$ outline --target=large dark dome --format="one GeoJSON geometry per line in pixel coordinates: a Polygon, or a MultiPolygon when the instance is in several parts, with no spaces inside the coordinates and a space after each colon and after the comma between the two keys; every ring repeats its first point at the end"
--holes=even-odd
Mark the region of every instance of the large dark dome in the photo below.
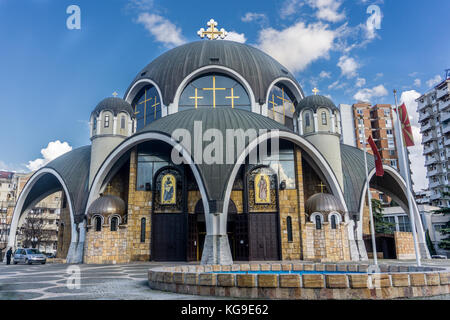
{"type": "Polygon", "coordinates": [[[268,89],[272,82],[278,78],[282,77],[291,79],[298,87],[301,91],[301,88],[295,78],[287,69],[274,59],[260,50],[251,46],[231,41],[208,41],[204,40],[186,44],[173,49],[161,55],[143,69],[134,80],[127,91],[126,96],[135,83],[142,79],[150,79],[156,83],[161,90],[162,98],[165,105],[170,105],[173,101],[177,90],[182,81],[190,74],[196,70],[208,66],[215,65],[229,68],[237,72],[248,82],[255,96],[255,100],[261,104],[265,102],[268,89]]]}

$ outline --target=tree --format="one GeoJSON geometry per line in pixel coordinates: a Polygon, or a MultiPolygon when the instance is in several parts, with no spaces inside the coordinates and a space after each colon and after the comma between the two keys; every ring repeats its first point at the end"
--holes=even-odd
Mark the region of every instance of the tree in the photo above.
{"type": "Polygon", "coordinates": [[[375,228],[375,233],[388,234],[392,234],[395,229],[395,224],[393,223],[388,222],[383,219],[383,211],[384,209],[381,201],[377,199],[372,199],[372,209],[375,228]]]}
{"type": "MultiPolygon", "coordinates": [[[[442,249],[446,250],[450,250],[450,219],[445,225],[440,231],[440,232],[445,238],[441,240],[438,246],[442,249]]],[[[440,209],[433,212],[435,214],[437,214],[450,215],[450,207],[444,207],[440,209]]],[[[443,192],[443,196],[446,197],[450,197],[450,193],[448,192],[443,192]]]]}
{"type": "Polygon", "coordinates": [[[41,210],[35,209],[29,212],[22,225],[20,229],[22,237],[22,246],[25,247],[39,248],[40,244],[44,244],[47,242],[51,241],[52,235],[52,231],[46,229],[47,225],[46,221],[42,215],[41,210]]]}

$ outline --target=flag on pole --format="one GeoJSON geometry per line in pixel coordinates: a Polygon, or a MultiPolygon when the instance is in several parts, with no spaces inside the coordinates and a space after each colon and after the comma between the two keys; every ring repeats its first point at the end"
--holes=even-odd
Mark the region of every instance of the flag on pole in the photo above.
{"type": "Polygon", "coordinates": [[[376,172],[376,176],[380,176],[380,177],[384,175],[384,171],[382,162],[381,157],[378,150],[376,145],[371,135],[370,137],[369,135],[368,142],[372,150],[373,154],[375,158],[376,172]]]}
{"type": "Polygon", "coordinates": [[[403,137],[405,144],[406,147],[410,147],[415,145],[411,126],[409,117],[407,111],[406,105],[403,103],[399,108],[398,106],[397,112],[400,120],[403,137]]]}

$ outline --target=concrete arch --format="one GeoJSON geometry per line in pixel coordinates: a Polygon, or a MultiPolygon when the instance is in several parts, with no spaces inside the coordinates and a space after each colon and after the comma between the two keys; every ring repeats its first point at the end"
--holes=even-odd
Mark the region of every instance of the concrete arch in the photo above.
{"type": "Polygon", "coordinates": [[[48,196],[62,189],[65,194],[69,208],[71,225],[71,240],[69,250],[67,256],[67,261],[70,262],[75,255],[77,240],[77,231],[75,223],[73,203],[66,183],[60,174],[55,169],[44,167],[36,172],[27,182],[19,196],[13,214],[8,242],[8,248],[14,248],[16,244],[16,233],[19,225],[19,221],[23,218],[24,214],[42,200],[48,196]],[[51,175],[57,179],[61,187],[49,189],[38,196],[25,207],[25,202],[36,184],[42,178],[47,175],[51,175]]]}
{"type": "Polygon", "coordinates": [[[220,224],[222,227],[220,231],[222,235],[226,234],[226,227],[228,207],[234,181],[241,165],[243,164],[246,158],[252,150],[265,141],[275,138],[287,140],[302,148],[316,163],[325,176],[333,194],[340,200],[346,212],[348,212],[343,193],[336,177],[329,164],[319,151],[309,142],[305,139],[294,133],[283,131],[277,131],[275,132],[268,132],[260,136],[249,144],[238,158],[229,178],[225,192],[223,209],[223,213],[221,216],[221,222],[220,224]],[[222,230],[224,226],[225,230],[222,230]]]}
{"type": "MultiPolygon", "coordinates": [[[[188,152],[175,140],[167,135],[155,132],[143,132],[135,135],[126,140],[110,153],[96,174],[90,190],[85,211],[86,216],[90,205],[96,199],[106,186],[103,183],[116,162],[127,152],[132,148],[144,142],[154,140],[163,142],[175,148],[182,156],[184,160],[190,167],[196,180],[196,182],[199,188],[203,203],[206,222],[209,218],[209,204],[206,189],[198,169],[188,152]]],[[[79,235],[83,237],[79,240],[84,243],[85,238],[85,234],[84,232],[79,235]]]]}
{"type": "Polygon", "coordinates": [[[134,83],[132,87],[129,89],[127,94],[124,100],[130,104],[132,104],[133,101],[141,89],[147,85],[151,85],[155,87],[160,97],[161,101],[161,116],[163,117],[169,114],[168,113],[167,107],[163,100],[163,96],[159,87],[157,83],[151,79],[145,78],[147,79],[142,79],[134,83]]]}
{"type": "MultiPolygon", "coordinates": [[[[399,188],[399,193],[395,193],[391,190],[381,185],[374,185],[375,189],[381,191],[389,196],[400,205],[407,215],[409,216],[409,211],[407,197],[411,197],[413,205],[413,211],[416,229],[417,239],[419,246],[420,256],[423,258],[431,258],[426,245],[425,236],[419,210],[412,193],[407,194],[407,188],[406,183],[402,176],[393,168],[383,164],[383,168],[385,172],[389,177],[393,178],[399,188]]],[[[367,259],[367,253],[365,247],[361,248],[363,245],[363,229],[364,207],[366,201],[367,189],[367,182],[365,182],[360,198],[359,213],[359,220],[356,226],[356,237],[360,246],[360,255],[366,259],[367,259]]],[[[369,180],[371,183],[376,173],[375,167],[369,174],[369,180]]]]}
{"type": "Polygon", "coordinates": [[[268,101],[270,97],[269,96],[271,91],[276,84],[280,83],[286,86],[294,95],[297,101],[298,102],[304,98],[304,94],[303,94],[301,89],[292,79],[285,77],[280,77],[276,79],[270,84],[270,85],[266,94],[266,98],[264,103],[267,104],[268,101]]]}
{"type": "Polygon", "coordinates": [[[179,102],[181,95],[188,84],[197,77],[210,72],[216,72],[224,74],[233,78],[240,83],[244,87],[248,94],[250,99],[252,111],[259,114],[261,111],[255,99],[255,96],[252,90],[250,85],[241,74],[232,69],[223,66],[217,65],[210,65],[198,69],[193,72],[183,79],[183,80],[177,89],[172,107],[169,113],[170,114],[178,112],[178,108],[179,102]]]}

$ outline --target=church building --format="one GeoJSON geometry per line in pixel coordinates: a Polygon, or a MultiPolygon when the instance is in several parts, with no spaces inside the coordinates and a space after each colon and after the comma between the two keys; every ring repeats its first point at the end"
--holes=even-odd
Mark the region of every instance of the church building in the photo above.
{"type": "MultiPolygon", "coordinates": [[[[234,261],[291,260],[330,261],[360,261],[369,258],[363,238],[368,225],[367,187],[375,188],[390,196],[403,208],[407,208],[406,183],[395,169],[385,165],[384,177],[376,177],[373,157],[368,154],[370,183],[366,182],[363,150],[339,143],[342,130],[340,111],[329,98],[316,93],[307,97],[293,74],[273,58],[255,47],[231,41],[214,40],[220,33],[213,24],[201,34],[213,39],[189,43],[167,51],[142,69],[130,84],[122,98],[110,97],[93,106],[89,116],[91,144],[65,154],[34,173],[24,188],[15,208],[11,234],[15,234],[21,218],[40,200],[57,191],[63,191],[59,236],[58,255],[69,263],[113,264],[139,261],[198,261],[204,264],[230,264],[234,261]]],[[[428,256],[418,210],[414,204],[421,256],[428,256]]],[[[15,247],[15,237],[10,237],[8,246],[15,247]]]]}

